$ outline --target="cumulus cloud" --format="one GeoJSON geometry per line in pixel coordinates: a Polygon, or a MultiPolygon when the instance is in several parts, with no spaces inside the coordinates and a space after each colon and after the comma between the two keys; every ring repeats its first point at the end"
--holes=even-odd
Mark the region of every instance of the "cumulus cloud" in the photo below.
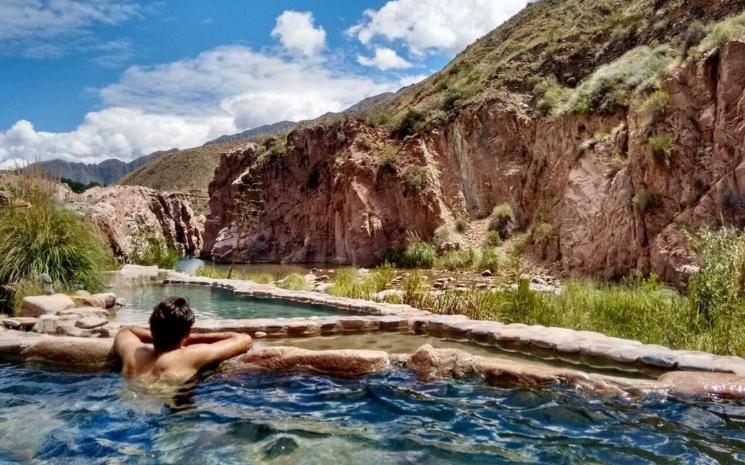
{"type": "Polygon", "coordinates": [[[75,130],[64,133],[38,132],[29,121],[20,121],[0,135],[0,166],[8,167],[20,160],[60,158],[75,161],[94,162],[113,157],[128,160],[157,150],[195,146],[215,137],[282,120],[310,119],[329,111],[341,111],[368,96],[395,90],[411,82],[411,77],[393,80],[376,81],[368,77],[334,71],[320,63],[307,60],[287,60],[258,52],[244,46],[223,46],[204,52],[195,57],[155,66],[129,68],[116,83],[100,90],[103,110],[89,113],[75,130]]]}
{"type": "Polygon", "coordinates": [[[348,31],[364,44],[370,44],[377,38],[389,41],[403,41],[413,54],[421,54],[429,50],[444,51],[450,53],[456,53],[503,22],[524,7],[528,0],[461,0],[456,2],[451,0],[390,0],[379,10],[367,10],[361,20],[348,31]]]}
{"type": "Polygon", "coordinates": [[[326,42],[326,31],[321,27],[315,27],[312,13],[287,10],[277,17],[275,26],[271,33],[271,36],[277,38],[286,49],[294,53],[298,53],[308,57],[312,57],[316,56],[325,48],[326,42]]]}
{"type": "Polygon", "coordinates": [[[357,56],[357,62],[364,66],[376,67],[381,70],[402,69],[410,68],[413,65],[397,54],[395,50],[383,47],[377,47],[372,58],[361,56],[357,56]]]}
{"type": "Polygon", "coordinates": [[[5,55],[19,54],[24,56],[37,58],[63,55],[66,48],[87,42],[83,39],[94,27],[116,25],[138,14],[141,9],[138,5],[127,0],[2,0],[0,4],[0,47],[5,55]]]}

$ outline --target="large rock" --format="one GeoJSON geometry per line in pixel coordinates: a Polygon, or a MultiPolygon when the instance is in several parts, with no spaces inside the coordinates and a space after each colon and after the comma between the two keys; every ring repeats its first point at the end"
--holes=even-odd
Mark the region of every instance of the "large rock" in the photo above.
{"type": "Polygon", "coordinates": [[[48,296],[33,296],[25,297],[22,301],[20,311],[20,316],[27,317],[39,317],[45,314],[55,314],[72,308],[76,305],[69,295],[61,294],[55,294],[48,296]]]}
{"type": "Polygon", "coordinates": [[[387,352],[368,350],[339,350],[317,351],[308,350],[291,347],[272,347],[261,350],[250,352],[240,357],[238,361],[238,367],[271,371],[300,370],[343,377],[356,377],[378,372],[385,370],[389,365],[389,358],[387,352]]]}
{"type": "Polygon", "coordinates": [[[81,194],[68,194],[66,200],[76,209],[92,219],[105,233],[116,256],[123,261],[130,259],[142,240],[142,236],[152,237],[176,248],[185,255],[194,255],[200,252],[202,245],[202,222],[195,215],[186,197],[177,193],[160,192],[149,188],[133,186],[116,186],[112,187],[90,189],[81,194]]]}

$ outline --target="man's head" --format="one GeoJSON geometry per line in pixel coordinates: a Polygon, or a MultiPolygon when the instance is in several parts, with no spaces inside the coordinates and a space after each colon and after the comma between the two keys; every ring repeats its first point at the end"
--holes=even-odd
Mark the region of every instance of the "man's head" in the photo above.
{"type": "Polygon", "coordinates": [[[195,318],[193,313],[185,299],[181,297],[169,297],[159,304],[154,308],[149,321],[154,347],[161,350],[172,350],[178,348],[184,339],[188,337],[195,318]]]}

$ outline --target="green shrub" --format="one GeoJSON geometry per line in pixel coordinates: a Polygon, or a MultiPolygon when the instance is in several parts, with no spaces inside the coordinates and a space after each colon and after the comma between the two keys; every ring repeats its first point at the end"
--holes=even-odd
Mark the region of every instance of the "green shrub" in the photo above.
{"type": "MultiPolygon", "coordinates": [[[[31,190],[23,194],[24,207],[7,207],[0,210],[0,286],[13,286],[27,288],[30,282],[36,281],[41,273],[47,273],[59,290],[81,288],[94,292],[102,290],[104,284],[103,271],[113,268],[114,263],[110,248],[98,228],[75,213],[63,209],[45,192],[31,190]]],[[[10,293],[6,288],[3,298],[9,306],[10,293]]]]}
{"type": "Polygon", "coordinates": [[[551,234],[552,228],[551,224],[544,222],[543,221],[530,230],[530,242],[533,244],[539,244],[546,240],[549,236],[551,234]]]}
{"type": "Polygon", "coordinates": [[[497,232],[502,240],[506,239],[510,236],[515,218],[515,216],[511,206],[507,203],[503,203],[495,206],[490,217],[489,226],[489,230],[497,232]]]}
{"type": "Polygon", "coordinates": [[[367,151],[372,148],[372,142],[369,136],[365,133],[359,133],[355,138],[355,144],[362,150],[367,151]]]}
{"type": "Polygon", "coordinates": [[[690,53],[690,51],[700,44],[707,34],[707,28],[700,20],[695,20],[689,24],[684,41],[682,49],[682,56],[684,59],[688,57],[690,53]]]}
{"type": "Polygon", "coordinates": [[[484,246],[488,248],[499,247],[502,243],[501,237],[498,232],[494,231],[487,231],[484,241],[484,246]]]}
{"type": "Polygon", "coordinates": [[[292,273],[276,283],[277,287],[288,290],[297,291],[307,290],[309,286],[303,275],[292,273]]]}
{"type": "Polygon", "coordinates": [[[476,250],[471,247],[468,247],[461,250],[455,250],[447,252],[435,260],[435,267],[453,271],[470,269],[476,264],[478,259],[476,250]]]}
{"type": "Polygon", "coordinates": [[[654,92],[648,97],[647,97],[642,104],[642,110],[654,117],[658,117],[666,112],[670,101],[670,95],[665,91],[659,90],[654,92]]]}
{"type": "Polygon", "coordinates": [[[712,26],[709,34],[704,37],[700,44],[696,49],[695,54],[704,54],[716,47],[722,46],[729,41],[745,37],[745,12],[729,17],[712,26]]]}
{"type": "Polygon", "coordinates": [[[402,252],[392,254],[390,262],[402,268],[432,268],[435,262],[437,255],[435,246],[419,240],[413,242],[402,252]]]}
{"type": "Polygon", "coordinates": [[[561,111],[562,107],[572,94],[572,90],[564,87],[559,83],[554,76],[548,76],[539,79],[535,85],[533,90],[536,101],[536,107],[541,115],[547,116],[556,114],[561,111]]]}
{"type": "Polygon", "coordinates": [[[655,209],[661,205],[661,199],[659,194],[652,192],[645,188],[642,188],[636,192],[632,199],[632,203],[637,207],[640,212],[645,213],[651,211],[655,209]]]}
{"type": "Polygon", "coordinates": [[[444,224],[436,229],[433,235],[432,243],[437,247],[442,247],[444,243],[450,242],[453,236],[453,233],[448,225],[444,224]]]}
{"type": "Polygon", "coordinates": [[[393,116],[388,112],[376,112],[369,115],[366,119],[368,123],[374,126],[388,126],[393,120],[393,116]]]}
{"type": "Polygon", "coordinates": [[[651,153],[653,159],[657,165],[663,168],[669,168],[671,163],[670,156],[671,137],[667,135],[651,137],[648,139],[648,143],[651,153]]]}
{"type": "Polygon", "coordinates": [[[689,242],[702,268],[689,282],[689,296],[695,308],[696,323],[707,337],[703,342],[709,350],[731,354],[745,354],[745,341],[742,337],[745,326],[745,233],[729,227],[716,231],[705,230],[695,237],[689,238],[689,242]]]}
{"type": "Polygon", "coordinates": [[[358,271],[346,269],[338,272],[332,286],[328,291],[331,295],[361,299],[372,300],[375,294],[386,289],[395,276],[395,268],[386,262],[385,264],[367,273],[361,275],[358,271]]]}
{"type": "Polygon", "coordinates": [[[173,269],[178,261],[182,256],[181,252],[171,245],[166,242],[161,233],[149,224],[143,216],[138,214],[134,217],[135,225],[131,233],[132,245],[132,253],[130,259],[132,263],[145,266],[157,266],[164,269],[173,269]]]}
{"type": "Polygon", "coordinates": [[[198,276],[207,277],[215,279],[225,279],[246,280],[261,284],[273,284],[275,280],[273,275],[269,273],[257,273],[247,272],[240,268],[233,268],[232,274],[229,267],[222,266],[220,267],[209,265],[203,265],[198,269],[196,273],[198,276]]]}
{"type": "Polygon", "coordinates": [[[462,108],[466,101],[475,94],[475,89],[459,87],[448,89],[443,98],[440,108],[446,113],[452,113],[462,108]]]}
{"type": "Polygon", "coordinates": [[[403,138],[414,135],[421,131],[426,121],[424,114],[411,108],[401,119],[396,129],[398,133],[399,137],[403,138]]]}
{"type": "Polygon", "coordinates": [[[504,263],[504,258],[502,254],[496,249],[492,247],[482,249],[480,258],[478,264],[478,269],[483,271],[484,270],[488,270],[495,272],[499,270],[503,267],[504,263]]]}
{"type": "Polygon", "coordinates": [[[576,88],[559,113],[608,113],[627,107],[633,93],[651,86],[674,62],[677,55],[675,51],[667,45],[663,45],[653,48],[646,46],[638,47],[630,51],[615,61],[599,68],[576,88]]]}
{"type": "Polygon", "coordinates": [[[425,168],[418,166],[410,166],[406,169],[405,178],[406,187],[409,192],[416,193],[420,192],[429,184],[429,178],[425,168]]]}
{"type": "Polygon", "coordinates": [[[385,172],[394,173],[397,171],[396,154],[396,149],[390,146],[385,146],[378,155],[376,161],[376,166],[379,172],[385,172]]]}

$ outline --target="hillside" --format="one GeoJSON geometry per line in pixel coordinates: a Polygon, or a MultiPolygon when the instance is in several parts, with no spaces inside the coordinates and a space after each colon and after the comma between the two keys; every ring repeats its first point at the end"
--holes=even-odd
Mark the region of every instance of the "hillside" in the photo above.
{"type": "Polygon", "coordinates": [[[275,135],[288,132],[296,126],[297,122],[287,121],[282,121],[277,123],[261,126],[231,135],[224,135],[206,143],[203,145],[210,145],[249,139],[266,135],[275,135]]]}
{"type": "Polygon", "coordinates": [[[632,273],[655,273],[673,283],[684,279],[693,262],[680,226],[692,230],[722,221],[743,226],[745,190],[734,180],[745,167],[745,125],[745,41],[745,0],[681,0],[539,0],[465,50],[441,72],[376,104],[361,118],[329,118],[293,129],[285,143],[262,144],[222,156],[210,189],[210,213],[207,219],[204,255],[221,261],[231,253],[243,217],[257,217],[250,234],[242,234],[242,261],[330,262],[369,265],[380,261],[387,250],[404,247],[414,236],[429,241],[438,228],[479,222],[496,206],[509,205],[525,253],[565,273],[617,279],[632,273]]]}
{"type": "Polygon", "coordinates": [[[97,183],[101,185],[109,185],[114,183],[119,179],[147,163],[173,151],[161,151],[140,157],[130,162],[126,162],[116,159],[109,159],[96,164],[89,164],[66,161],[59,159],[33,163],[25,169],[35,172],[40,171],[44,176],[55,179],[66,178],[84,184],[97,183]]]}

